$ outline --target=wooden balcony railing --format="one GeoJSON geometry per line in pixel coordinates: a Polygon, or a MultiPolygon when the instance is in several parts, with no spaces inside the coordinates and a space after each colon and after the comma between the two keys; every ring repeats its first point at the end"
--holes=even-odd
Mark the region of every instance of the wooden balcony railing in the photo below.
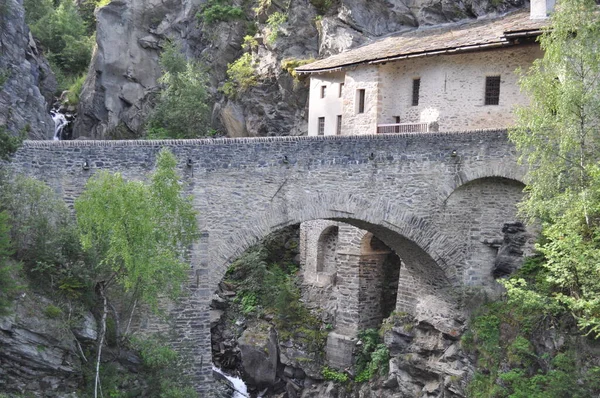
{"type": "Polygon", "coordinates": [[[426,132],[438,132],[438,124],[435,122],[431,122],[429,123],[410,123],[388,124],[381,124],[377,126],[377,134],[396,133],[403,133],[426,132]]]}

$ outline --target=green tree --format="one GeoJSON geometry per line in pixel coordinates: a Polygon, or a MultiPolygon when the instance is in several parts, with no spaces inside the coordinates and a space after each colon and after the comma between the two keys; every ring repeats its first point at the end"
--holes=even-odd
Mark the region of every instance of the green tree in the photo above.
{"type": "Polygon", "coordinates": [[[83,193],[75,202],[75,207],[83,249],[93,252],[97,261],[93,264],[96,290],[101,298],[103,306],[97,352],[95,394],[99,381],[99,370],[102,347],[106,333],[106,321],[109,306],[107,292],[113,285],[118,284],[126,291],[135,292],[135,296],[156,310],[158,297],[165,294],[172,298],[177,297],[190,269],[184,259],[185,252],[197,236],[196,214],[188,197],[182,197],[176,169],[176,159],[172,153],[163,149],[157,157],[157,165],[149,183],[125,180],[122,175],[99,172],[89,180],[83,193]]]}
{"type": "MultiPolygon", "coordinates": [[[[59,69],[59,75],[72,76],[77,76],[86,70],[90,60],[94,40],[94,36],[88,35],[86,24],[80,15],[73,1],[69,0],[64,0],[54,9],[51,1],[45,0],[27,0],[25,4],[27,19],[33,34],[41,43],[52,66],[59,69]]],[[[67,82],[61,82],[63,86],[67,86],[67,82]]]]}
{"type": "Polygon", "coordinates": [[[159,80],[163,87],[158,101],[147,123],[147,138],[195,138],[207,135],[210,131],[209,95],[206,89],[206,76],[198,63],[186,60],[179,47],[173,44],[168,44],[164,49],[160,58],[160,64],[164,74],[159,80]]]}
{"type": "Polygon", "coordinates": [[[581,328],[598,336],[600,332],[600,153],[598,145],[600,141],[600,17],[594,0],[564,0],[557,5],[557,10],[552,16],[551,25],[539,39],[545,53],[521,79],[522,86],[531,99],[531,106],[518,110],[518,127],[511,131],[510,137],[529,166],[529,176],[526,194],[521,210],[528,218],[541,220],[545,241],[537,247],[546,257],[547,278],[555,287],[555,298],[573,312],[578,319],[581,328]]]}

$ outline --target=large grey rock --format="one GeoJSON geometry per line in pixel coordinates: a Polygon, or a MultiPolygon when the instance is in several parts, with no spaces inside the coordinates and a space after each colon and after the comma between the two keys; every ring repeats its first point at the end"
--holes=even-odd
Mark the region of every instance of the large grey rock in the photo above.
{"type": "Polygon", "coordinates": [[[138,0],[134,1],[114,0],[96,12],[97,19],[96,46],[86,80],[81,94],[77,120],[74,126],[74,137],[84,136],[94,139],[108,138],[119,126],[135,134],[139,133],[147,114],[151,108],[148,98],[156,92],[157,79],[161,76],[161,70],[158,64],[158,53],[159,39],[163,37],[163,26],[172,23],[181,10],[182,2],[174,1],[138,0]]]}
{"type": "Polygon", "coordinates": [[[239,348],[241,353],[242,364],[243,370],[248,380],[252,385],[259,386],[267,386],[271,385],[275,382],[278,362],[278,352],[276,332],[271,326],[266,323],[260,323],[246,329],[238,341],[239,348]]]}
{"type": "Polygon", "coordinates": [[[14,303],[12,315],[0,318],[0,391],[22,394],[26,393],[30,396],[40,397],[57,396],[77,390],[82,380],[81,365],[76,344],[64,321],[59,317],[49,317],[44,314],[44,309],[53,304],[49,300],[30,294],[26,294],[14,303]]]}
{"type": "Polygon", "coordinates": [[[29,129],[28,136],[32,139],[51,139],[54,131],[54,124],[49,114],[49,104],[56,89],[56,80],[49,67],[48,63],[41,54],[34,41],[25,22],[25,15],[22,0],[3,0],[3,11],[0,15],[0,77],[7,80],[0,86],[0,126],[6,126],[10,132],[15,133],[25,129],[29,129]]]}

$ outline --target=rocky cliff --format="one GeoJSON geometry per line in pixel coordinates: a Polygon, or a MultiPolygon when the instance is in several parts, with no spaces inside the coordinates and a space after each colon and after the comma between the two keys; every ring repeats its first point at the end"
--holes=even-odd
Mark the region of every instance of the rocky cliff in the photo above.
{"type": "Polygon", "coordinates": [[[45,58],[41,55],[32,36],[25,22],[25,13],[22,0],[0,0],[0,126],[6,126],[14,135],[20,131],[27,131],[30,138],[35,139],[48,139],[53,137],[54,124],[48,112],[56,86],[56,81],[45,58]]]}
{"type": "Polygon", "coordinates": [[[303,60],[328,56],[360,45],[392,32],[413,29],[418,26],[437,24],[494,13],[502,13],[525,5],[525,0],[334,0],[327,1],[307,0],[264,0],[248,2],[233,1],[173,0],[115,0],[97,12],[97,46],[84,89],[74,135],[99,139],[141,135],[145,118],[159,89],[157,80],[161,73],[158,62],[161,45],[166,38],[179,42],[188,56],[198,59],[208,67],[213,105],[213,127],[234,136],[299,135],[306,133],[306,121],[308,88],[305,82],[295,80],[281,65],[284,60],[303,60]],[[251,53],[259,83],[235,98],[228,98],[219,90],[226,78],[227,65],[240,57],[245,50],[251,53]],[[218,4],[243,9],[243,17],[217,21],[207,21],[202,11],[209,4],[218,4]],[[284,22],[275,28],[268,17],[279,12],[286,16],[284,22]],[[253,36],[257,43],[249,49],[241,48],[246,35],[253,36]]]}

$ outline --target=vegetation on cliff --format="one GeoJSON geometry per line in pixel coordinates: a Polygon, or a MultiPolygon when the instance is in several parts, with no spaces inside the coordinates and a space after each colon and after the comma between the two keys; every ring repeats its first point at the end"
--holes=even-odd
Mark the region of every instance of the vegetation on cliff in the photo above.
{"type": "Polygon", "coordinates": [[[55,319],[63,324],[64,335],[51,338],[75,339],[83,366],[78,372],[83,377],[82,394],[97,396],[100,390],[113,397],[126,392],[135,396],[190,397],[195,393],[186,386],[187,379],[181,376],[182,359],[161,340],[132,339],[129,326],[137,303],[146,303],[156,310],[158,299],[178,293],[187,276],[188,266],[184,259],[185,252],[196,236],[195,214],[188,199],[182,196],[173,155],[163,150],[157,157],[157,167],[149,183],[125,181],[122,176],[99,172],[90,180],[85,191],[75,203],[76,219],[63,200],[46,184],[28,177],[0,175],[0,313],[13,311],[15,294],[21,297],[42,295],[50,300],[35,316],[55,319]],[[100,330],[96,344],[77,341],[73,331],[90,311],[98,314],[100,330]],[[131,377],[120,363],[122,352],[139,351],[143,363],[135,369],[142,376],[131,377]],[[112,355],[102,360],[103,349],[112,355]],[[88,360],[95,353],[97,361],[88,360]]]}
{"type": "Polygon", "coordinates": [[[198,62],[187,59],[178,46],[172,43],[167,43],[160,56],[160,65],[163,71],[163,75],[158,82],[162,84],[162,89],[155,107],[149,117],[146,129],[148,138],[158,139],[171,138],[184,139],[205,136],[210,133],[210,122],[209,95],[207,91],[206,75],[198,62]]]}
{"type": "Polygon", "coordinates": [[[66,0],[55,2],[48,0],[25,0],[24,5],[26,13],[26,21],[35,37],[40,43],[50,63],[59,83],[59,91],[69,89],[74,91],[77,87],[69,88],[87,71],[95,38],[74,2],[66,0]]]}
{"type": "Polygon", "coordinates": [[[598,360],[600,325],[600,177],[598,144],[600,140],[600,80],[600,20],[594,0],[570,0],[559,3],[551,25],[539,39],[545,53],[522,78],[522,85],[532,99],[530,107],[519,109],[518,126],[510,135],[529,167],[529,177],[525,199],[520,208],[522,215],[535,222],[541,222],[541,238],[536,247],[539,254],[528,260],[519,272],[503,282],[507,291],[505,300],[484,307],[483,313],[472,321],[472,331],[463,337],[464,347],[472,351],[477,359],[477,373],[470,387],[470,396],[478,397],[586,397],[600,393],[600,364],[598,360]]]}

